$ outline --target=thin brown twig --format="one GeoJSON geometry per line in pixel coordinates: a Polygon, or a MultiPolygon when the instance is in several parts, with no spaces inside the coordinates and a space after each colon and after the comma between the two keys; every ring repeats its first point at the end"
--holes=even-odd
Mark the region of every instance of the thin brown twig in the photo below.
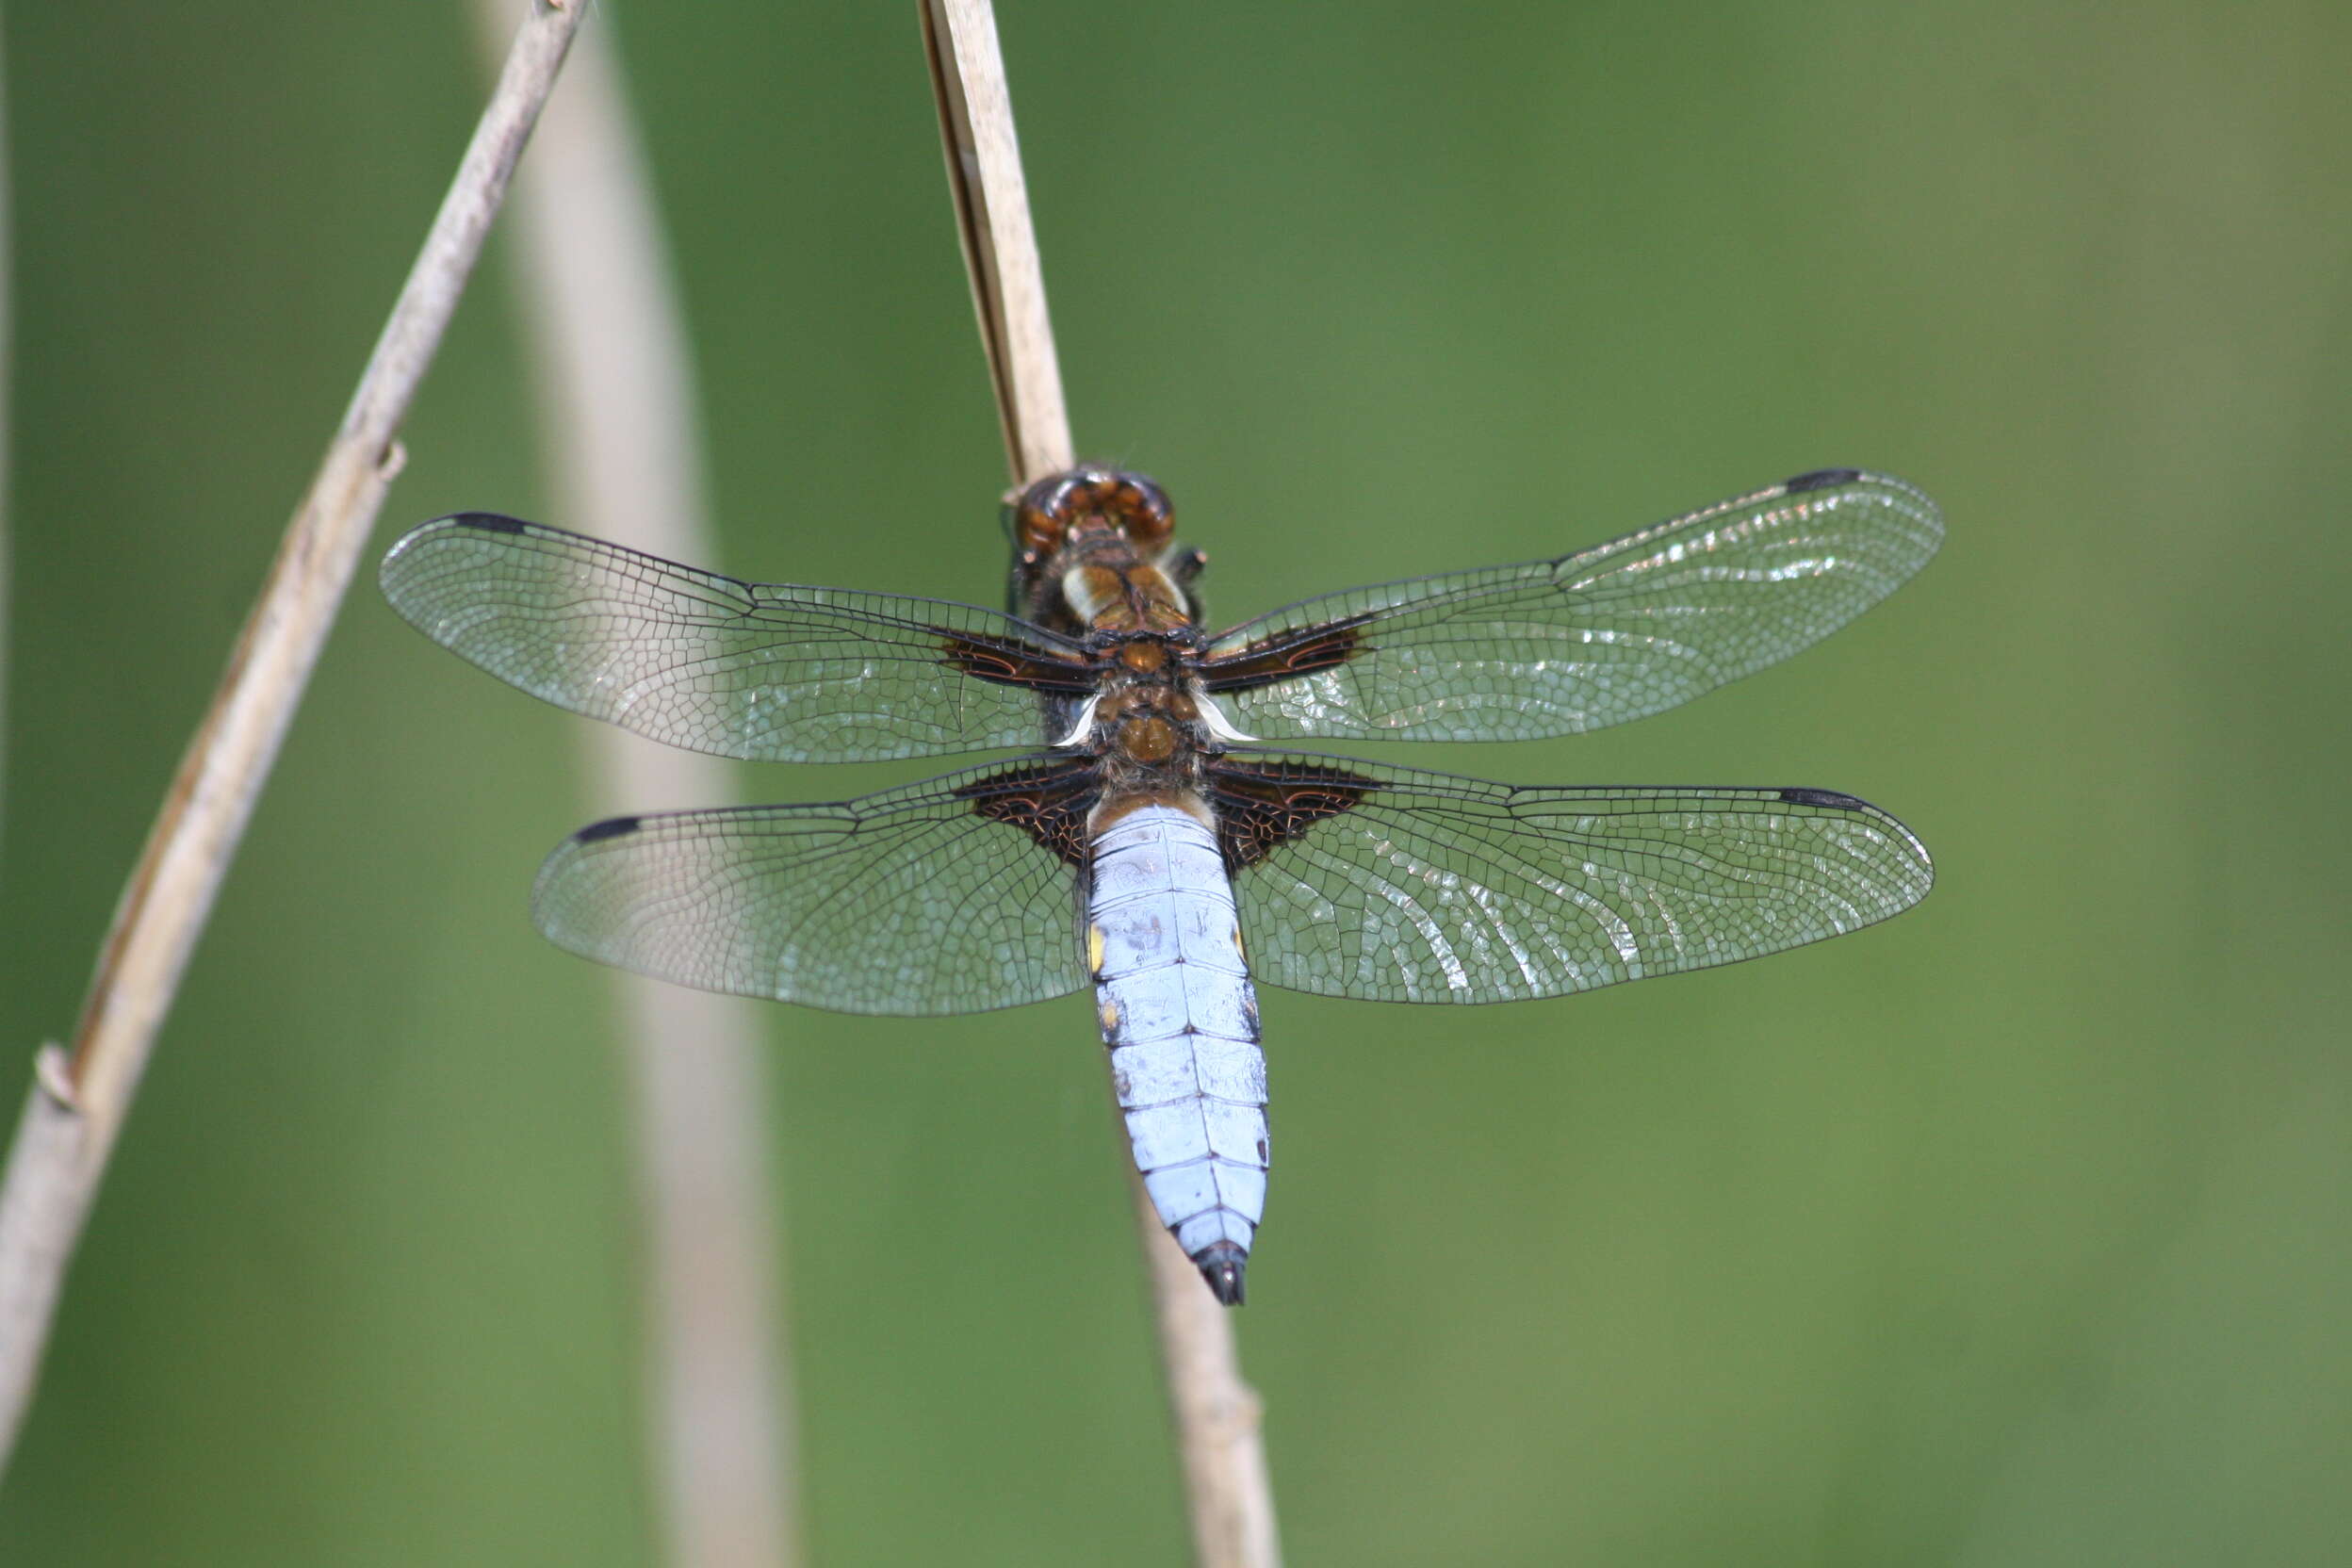
{"type": "Polygon", "coordinates": [[[30,1401],[62,1281],[92,1199],[188,959],[279,748],[401,456],[394,438],[463,292],[516,163],[586,9],[583,0],[534,0],[458,171],[309,490],[300,503],[210,706],[177,770],[106,938],[70,1053],[43,1047],[0,1192],[0,1463],[4,1463],[30,1401]]]}
{"type": "MultiPolygon", "coordinates": [[[[1073,452],[1003,65],[989,0],[922,0],[924,35],[936,89],[951,188],[1009,456],[1017,481],[1025,482],[1071,465],[1073,452]]],[[[1184,1473],[1196,1560],[1205,1568],[1274,1568],[1280,1560],[1272,1494],[1262,1438],[1260,1400],[1242,1379],[1230,1312],[1215,1302],[1131,1171],[1130,1179],[1184,1473]]]]}
{"type": "Polygon", "coordinates": [[[961,239],[1012,469],[1021,483],[1072,466],[1074,455],[1037,251],[991,6],[988,0],[923,0],[924,32],[961,239]]]}
{"type": "MultiPolygon", "coordinates": [[[[646,1447],[659,1497],[665,1562],[676,1568],[786,1568],[801,1560],[777,1218],[767,1143],[768,1069],[754,1003],[617,973],[640,1199],[646,1447]]],[[[514,280],[521,302],[551,501],[564,524],[674,559],[710,565],[717,557],[704,501],[691,355],[649,179],[609,32],[582,39],[514,191],[514,280]]],[[[584,726],[598,810],[722,804],[734,793],[734,773],[720,760],[647,742],[614,727],[584,726]]],[[[494,47],[508,0],[478,0],[485,44],[494,47]]]]}

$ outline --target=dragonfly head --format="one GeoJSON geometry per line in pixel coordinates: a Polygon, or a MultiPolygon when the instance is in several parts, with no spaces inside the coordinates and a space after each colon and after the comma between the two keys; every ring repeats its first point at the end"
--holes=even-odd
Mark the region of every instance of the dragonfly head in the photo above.
{"type": "Polygon", "coordinates": [[[1086,532],[1111,531],[1130,542],[1139,556],[1152,557],[1166,547],[1173,529],[1172,508],[1165,492],[1155,482],[1140,475],[1097,466],[1083,466],[1051,475],[1031,484],[1013,500],[1011,512],[1017,546],[1025,552],[1036,551],[1040,560],[1086,532]]]}
{"type": "Polygon", "coordinates": [[[1173,513],[1166,493],[1147,477],[1100,466],[1081,466],[1042,478],[1009,498],[1005,514],[1015,547],[1010,602],[1014,613],[1065,634],[1081,635],[1087,631],[1167,630],[1190,624],[1196,608],[1188,591],[1199,563],[1172,544],[1173,513]]]}

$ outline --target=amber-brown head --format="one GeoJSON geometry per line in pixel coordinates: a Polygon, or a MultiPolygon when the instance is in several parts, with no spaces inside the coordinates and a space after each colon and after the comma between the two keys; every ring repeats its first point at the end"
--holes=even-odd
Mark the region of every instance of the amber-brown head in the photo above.
{"type": "Polygon", "coordinates": [[[1151,559],[1164,549],[1172,532],[1172,508],[1159,485],[1140,475],[1094,466],[1084,466],[1049,476],[1030,485],[1013,501],[1013,523],[1018,548],[1041,560],[1088,531],[1106,531],[1121,534],[1143,559],[1151,559]]]}
{"type": "Polygon", "coordinates": [[[1196,552],[1180,552],[1172,546],[1173,512],[1165,491],[1141,475],[1088,466],[1048,476],[1010,498],[1005,514],[1015,547],[1009,606],[1014,613],[1069,635],[1135,629],[1164,631],[1188,625],[1194,609],[1189,591],[1201,561],[1196,552]]]}

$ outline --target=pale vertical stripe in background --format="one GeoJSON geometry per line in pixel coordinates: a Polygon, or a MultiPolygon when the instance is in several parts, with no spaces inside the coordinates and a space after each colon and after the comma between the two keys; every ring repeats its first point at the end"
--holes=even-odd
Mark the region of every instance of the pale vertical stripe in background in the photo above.
{"type": "MultiPolygon", "coordinates": [[[[639,1190],[648,1460],[657,1484],[665,1560],[675,1568],[763,1568],[798,1561],[795,1460],[773,1168],[767,1148],[769,1095],[760,1004],[618,975],[622,1046],[629,1062],[639,1190]]],[[[658,214],[607,27],[582,38],[566,81],[547,110],[531,164],[515,184],[512,275],[522,310],[552,523],[702,566],[719,564],[705,512],[693,368],[658,214]]],[[[605,812],[731,804],[735,787],[729,764],[640,739],[612,727],[585,725],[591,809],[605,812]]],[[[480,0],[485,52],[511,24],[512,0],[480,0]]]]}
{"type": "MultiPolygon", "coordinates": [[[[5,54],[0,54],[0,790],[5,788],[8,738],[6,697],[11,602],[10,587],[9,520],[12,501],[9,478],[13,305],[13,259],[8,139],[5,54]]],[[[6,854],[5,793],[0,793],[0,858],[6,854]]],[[[0,35],[5,35],[5,24],[0,22],[0,35]]]]}

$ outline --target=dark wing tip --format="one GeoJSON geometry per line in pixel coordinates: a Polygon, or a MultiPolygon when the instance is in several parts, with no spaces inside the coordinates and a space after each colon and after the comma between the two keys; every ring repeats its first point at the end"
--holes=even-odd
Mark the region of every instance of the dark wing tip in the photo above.
{"type": "Polygon", "coordinates": [[[1853,482],[1863,477],[1862,471],[1852,468],[1834,468],[1811,471],[1789,478],[1784,482],[1782,488],[1787,494],[1800,494],[1853,482]]]}
{"type": "Polygon", "coordinates": [[[1840,792],[1806,787],[1783,787],[1775,792],[1779,800],[1789,805],[1853,813],[1875,820],[1889,833],[1909,863],[1910,873],[1905,881],[1907,894],[1895,909],[1906,908],[1925,896],[1935,883],[1935,866],[1928,849],[1909,828],[1887,812],[1856,796],[1840,792]]]}
{"type": "Polygon", "coordinates": [[[643,817],[632,815],[611,818],[584,826],[572,835],[572,842],[583,844],[618,837],[636,832],[642,825],[643,817]]]}
{"type": "Polygon", "coordinates": [[[1831,808],[1874,810],[1868,803],[1855,796],[1838,792],[1803,787],[1782,788],[1778,792],[1781,801],[1790,804],[1831,808]]]}
{"type": "Polygon", "coordinates": [[[1217,1241],[1192,1258],[1219,1304],[1231,1307],[1244,1304],[1247,1253],[1233,1241],[1217,1241]]]}
{"type": "Polygon", "coordinates": [[[411,529],[393,543],[379,564],[379,576],[388,593],[393,593],[399,568],[405,559],[429,543],[452,534],[470,532],[513,536],[527,533],[535,525],[505,515],[482,513],[464,513],[436,517],[411,529]]]}
{"type": "Polygon", "coordinates": [[[532,526],[523,520],[501,514],[482,513],[462,513],[435,520],[437,524],[472,529],[479,531],[510,534],[518,534],[526,531],[532,526]]]}

